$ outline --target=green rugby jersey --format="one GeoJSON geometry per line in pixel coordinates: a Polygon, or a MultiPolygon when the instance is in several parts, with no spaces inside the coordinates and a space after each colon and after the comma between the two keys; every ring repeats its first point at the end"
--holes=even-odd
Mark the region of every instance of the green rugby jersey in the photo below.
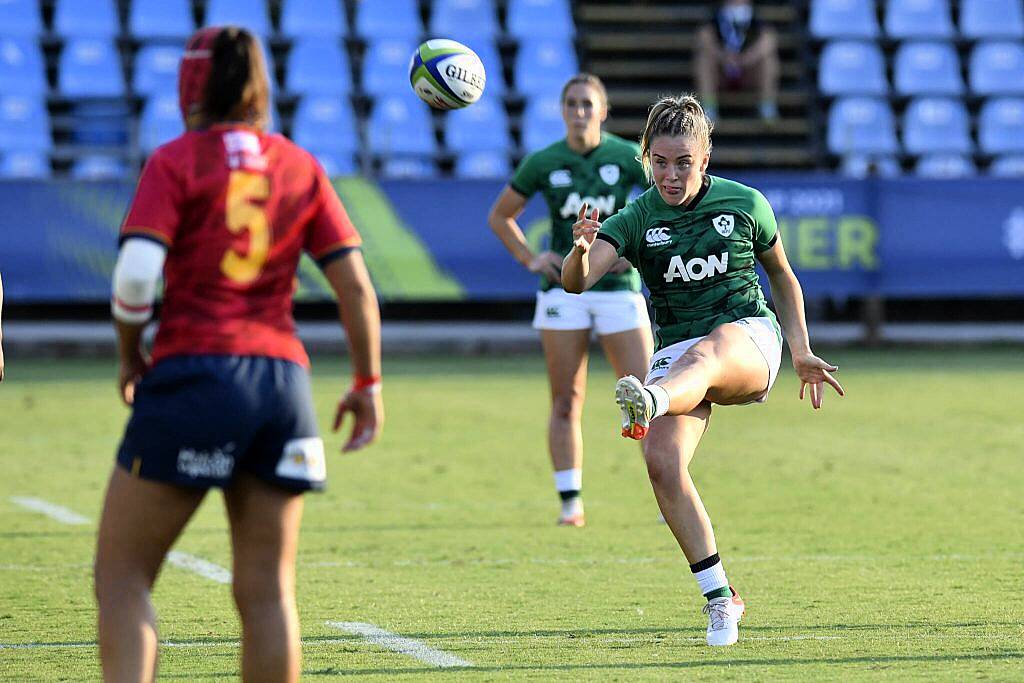
{"type": "Polygon", "coordinates": [[[598,236],[615,246],[619,254],[638,266],[644,282],[649,289],[654,318],[657,350],[684,340],[706,335],[718,325],[751,316],[765,316],[772,319],[778,333],[778,323],[767,305],[755,271],[755,254],[771,248],[777,239],[777,225],[772,209],[763,195],[753,188],[717,176],[706,176],[707,181],[696,197],[685,206],[676,207],[666,204],[655,186],[649,189],[620,212],[603,223],[598,236]]]}
{"type": "MultiPolygon", "coordinates": [[[[602,133],[600,145],[583,156],[572,150],[564,139],[526,156],[518,167],[509,184],[512,189],[527,198],[540,191],[548,206],[552,224],[550,250],[564,257],[573,245],[572,227],[584,202],[600,211],[600,221],[610,217],[625,206],[633,186],[647,187],[647,182],[638,158],[639,146],[609,133],[602,133]]],[[[640,292],[640,277],[634,268],[623,273],[606,275],[591,289],[599,291],[625,290],[640,292]]],[[[541,277],[541,290],[562,286],[541,277]]]]}

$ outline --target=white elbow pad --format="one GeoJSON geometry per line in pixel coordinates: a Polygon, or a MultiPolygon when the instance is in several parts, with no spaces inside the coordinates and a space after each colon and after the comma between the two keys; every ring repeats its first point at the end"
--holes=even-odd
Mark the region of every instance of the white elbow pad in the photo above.
{"type": "Polygon", "coordinates": [[[114,318],[122,322],[132,324],[143,324],[151,318],[158,280],[161,274],[166,255],[166,248],[148,239],[136,238],[129,238],[122,244],[113,277],[113,291],[111,307],[114,318]]]}

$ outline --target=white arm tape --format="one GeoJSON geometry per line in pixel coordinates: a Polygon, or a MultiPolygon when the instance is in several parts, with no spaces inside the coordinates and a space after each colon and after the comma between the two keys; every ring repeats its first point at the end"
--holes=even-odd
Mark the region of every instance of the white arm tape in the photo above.
{"type": "Polygon", "coordinates": [[[129,238],[122,244],[113,277],[113,293],[111,307],[114,318],[127,324],[143,324],[151,318],[157,285],[166,256],[166,248],[148,239],[136,238],[129,238]]]}

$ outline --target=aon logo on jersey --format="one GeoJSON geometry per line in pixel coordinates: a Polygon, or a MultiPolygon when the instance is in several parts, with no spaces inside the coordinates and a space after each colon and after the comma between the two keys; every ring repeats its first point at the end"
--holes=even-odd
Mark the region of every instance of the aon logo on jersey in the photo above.
{"type": "Polygon", "coordinates": [[[608,195],[596,197],[587,196],[582,198],[578,192],[571,192],[560,210],[560,214],[562,218],[568,218],[577,214],[585,201],[590,209],[598,208],[601,214],[608,216],[615,212],[615,204],[616,200],[615,195],[608,195]]]}
{"type": "Polygon", "coordinates": [[[672,257],[664,277],[666,283],[671,283],[677,278],[681,278],[686,282],[703,280],[708,277],[727,272],[729,252],[722,252],[719,256],[711,255],[706,258],[694,258],[684,263],[682,257],[677,255],[672,257]]]}

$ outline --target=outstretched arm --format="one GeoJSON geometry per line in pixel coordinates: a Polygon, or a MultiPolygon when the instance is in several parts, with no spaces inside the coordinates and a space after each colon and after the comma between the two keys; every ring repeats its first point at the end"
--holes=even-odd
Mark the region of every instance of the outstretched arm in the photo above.
{"type": "Polygon", "coordinates": [[[824,383],[832,386],[840,396],[846,395],[841,385],[830,373],[839,369],[815,355],[811,352],[806,323],[802,289],[788,261],[780,237],[770,249],[759,254],[758,258],[767,273],[771,288],[772,298],[779,316],[783,332],[790,347],[794,368],[801,381],[799,398],[803,399],[805,386],[810,386],[810,400],[814,410],[822,406],[824,383]]]}
{"type": "Polygon", "coordinates": [[[573,247],[563,262],[561,278],[564,290],[571,293],[581,293],[591,287],[615,265],[619,258],[614,247],[606,241],[595,239],[602,223],[597,221],[598,210],[594,209],[588,216],[588,207],[585,202],[580,209],[577,222],[573,226],[573,233],[575,240],[573,247]]]}

